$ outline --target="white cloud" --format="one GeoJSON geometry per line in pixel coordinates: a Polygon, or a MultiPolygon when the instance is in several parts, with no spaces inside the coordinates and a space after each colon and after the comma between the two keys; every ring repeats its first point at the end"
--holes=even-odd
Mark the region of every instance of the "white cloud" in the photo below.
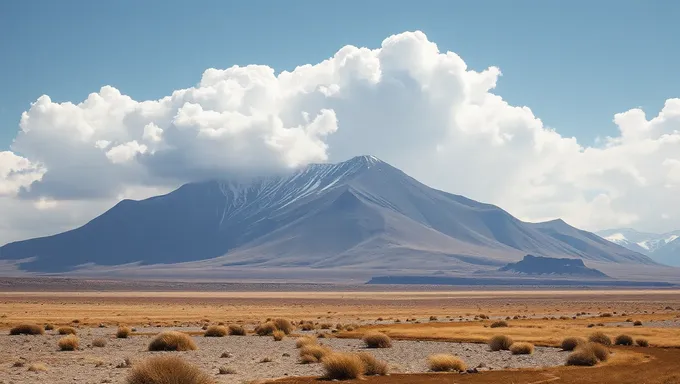
{"type": "MultiPolygon", "coordinates": [[[[25,199],[42,199],[41,210],[57,216],[65,204],[73,216],[63,223],[82,224],[82,217],[91,217],[130,188],[146,190],[166,189],[179,183],[204,178],[279,171],[313,162],[340,161],[358,154],[374,154],[431,186],[497,204],[523,219],[538,220],[561,217],[573,224],[590,229],[628,225],[648,230],[680,228],[678,155],[680,148],[680,99],[669,99],[658,115],[650,119],[638,108],[613,116],[621,134],[599,140],[596,146],[586,147],[546,126],[526,107],[512,106],[493,92],[501,73],[495,66],[479,72],[468,69],[464,60],[453,52],[442,52],[423,34],[417,31],[388,37],[377,50],[344,46],[330,59],[277,74],[267,66],[232,67],[227,69],[207,69],[195,87],[178,90],[159,100],[136,101],[108,85],[79,104],[53,102],[43,95],[22,115],[19,133],[8,155],[0,163],[0,187],[16,194],[20,186],[34,184],[20,195],[25,199]],[[17,176],[17,168],[32,176],[17,176]]],[[[34,235],[28,230],[5,239],[34,235]]],[[[14,220],[10,215],[0,220],[14,220]]]]}

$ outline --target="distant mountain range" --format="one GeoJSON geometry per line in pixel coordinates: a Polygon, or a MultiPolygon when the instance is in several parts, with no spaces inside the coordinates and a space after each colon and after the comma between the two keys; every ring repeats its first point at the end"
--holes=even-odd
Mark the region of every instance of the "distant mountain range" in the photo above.
{"type": "Polygon", "coordinates": [[[636,252],[644,254],[649,256],[656,261],[663,264],[674,266],[680,266],[680,230],[661,234],[641,232],[628,228],[612,229],[598,232],[597,234],[606,239],[636,252]]]}
{"type": "Polygon", "coordinates": [[[498,273],[499,267],[522,259],[525,255],[576,258],[592,263],[605,272],[608,266],[620,271],[659,266],[646,255],[613,243],[591,233],[577,229],[560,220],[538,223],[522,222],[498,207],[430,188],[374,156],[359,156],[338,164],[314,164],[286,175],[257,178],[248,181],[216,180],[187,184],[168,194],[139,201],[124,200],[83,226],[57,235],[15,242],[0,247],[0,264],[10,265],[23,271],[45,273],[111,273],[127,276],[153,275],[214,278],[227,277],[235,278],[296,276],[302,278],[325,276],[360,279],[380,274],[411,272],[441,274],[498,273]]]}

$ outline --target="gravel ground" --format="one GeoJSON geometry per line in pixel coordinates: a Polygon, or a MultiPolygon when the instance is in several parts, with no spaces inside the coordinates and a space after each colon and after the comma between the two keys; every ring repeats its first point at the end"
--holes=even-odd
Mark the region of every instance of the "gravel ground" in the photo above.
{"type": "MultiPolygon", "coordinates": [[[[127,358],[134,363],[161,353],[145,351],[152,336],[140,335],[125,339],[113,339],[115,329],[109,328],[80,329],[81,350],[71,352],[58,352],[56,344],[60,336],[50,332],[43,336],[0,336],[0,384],[39,383],[124,383],[130,368],[115,368],[127,358]],[[94,348],[89,345],[95,337],[106,337],[109,343],[103,348],[94,348]],[[45,372],[28,372],[28,366],[37,362],[44,363],[49,369],[45,372]],[[24,360],[24,366],[14,367],[14,362],[24,360]]],[[[287,338],[277,343],[270,337],[257,336],[210,338],[194,336],[199,350],[188,352],[167,352],[180,355],[200,366],[205,371],[214,374],[218,383],[241,383],[252,380],[290,376],[318,376],[323,373],[320,364],[301,365],[297,363],[298,351],[295,347],[295,338],[287,338]],[[237,374],[219,375],[217,369],[222,366],[233,368],[237,374]],[[271,358],[273,362],[265,363],[259,362],[266,357],[271,358]],[[229,358],[220,358],[224,352],[231,354],[229,358]]],[[[551,366],[564,364],[566,353],[553,348],[537,348],[533,355],[513,356],[508,352],[489,352],[486,345],[477,344],[419,341],[393,341],[393,348],[368,350],[376,356],[388,362],[392,372],[427,372],[426,357],[434,353],[450,353],[460,356],[471,368],[482,364],[488,369],[551,366]]],[[[320,339],[321,343],[342,351],[356,351],[365,350],[360,340],[344,339],[320,339]]],[[[137,328],[138,332],[156,333],[171,328],[137,328]]],[[[197,328],[182,328],[181,331],[201,331],[197,328]]]]}

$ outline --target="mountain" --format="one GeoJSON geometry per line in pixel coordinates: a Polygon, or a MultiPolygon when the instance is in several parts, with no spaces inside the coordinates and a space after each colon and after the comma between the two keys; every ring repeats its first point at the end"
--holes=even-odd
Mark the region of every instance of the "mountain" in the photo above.
{"type": "Polygon", "coordinates": [[[503,271],[514,272],[529,275],[556,275],[577,277],[577,276],[589,278],[605,278],[609,276],[598,270],[586,267],[582,259],[558,258],[553,258],[539,257],[531,255],[526,255],[521,261],[514,263],[510,263],[498,270],[503,271]]]}
{"type": "Polygon", "coordinates": [[[680,230],[661,234],[642,232],[629,228],[624,228],[620,229],[613,229],[601,231],[596,234],[611,242],[618,244],[636,252],[650,256],[654,260],[660,263],[673,266],[680,266],[680,230]]]}
{"type": "Polygon", "coordinates": [[[539,256],[576,258],[600,264],[635,267],[656,265],[650,258],[573,227],[560,220],[535,224],[522,222],[498,207],[430,188],[374,156],[359,156],[338,164],[314,164],[286,175],[256,178],[247,181],[215,180],[187,184],[168,194],[139,201],[125,200],[81,227],[56,235],[11,243],[0,248],[0,261],[25,271],[59,273],[67,272],[118,273],[129,277],[144,274],[243,278],[247,277],[298,276],[304,278],[330,275],[358,279],[384,272],[463,273],[493,271],[528,254],[539,256]]]}

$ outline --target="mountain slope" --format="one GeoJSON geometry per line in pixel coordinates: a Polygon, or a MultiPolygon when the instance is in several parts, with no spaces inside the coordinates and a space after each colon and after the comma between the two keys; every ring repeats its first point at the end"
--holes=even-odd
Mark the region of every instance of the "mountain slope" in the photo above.
{"type": "Polygon", "coordinates": [[[372,156],[360,156],[338,164],[315,164],[287,175],[258,178],[245,182],[215,181],[187,184],[168,194],[140,201],[125,200],[82,227],[57,235],[7,244],[0,248],[0,260],[22,260],[21,268],[28,271],[64,272],[84,266],[110,266],[131,263],[142,265],[171,264],[213,260],[205,265],[235,268],[307,268],[310,272],[335,268],[403,269],[469,271],[500,266],[520,259],[527,254],[551,257],[572,257],[604,263],[653,264],[647,257],[570,226],[561,221],[536,224],[523,223],[498,207],[430,188],[372,156]]]}
{"type": "Polygon", "coordinates": [[[661,234],[641,232],[628,228],[614,229],[601,231],[596,234],[611,242],[618,244],[636,252],[644,254],[650,257],[657,262],[673,266],[680,266],[680,230],[661,234]]]}

